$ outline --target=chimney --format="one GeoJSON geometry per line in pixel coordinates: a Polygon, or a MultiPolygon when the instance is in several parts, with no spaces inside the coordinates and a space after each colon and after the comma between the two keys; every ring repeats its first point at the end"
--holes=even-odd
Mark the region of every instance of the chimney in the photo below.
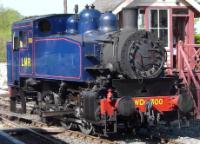
{"type": "Polygon", "coordinates": [[[64,13],[67,14],[67,0],[64,0],[64,13]]]}
{"type": "Polygon", "coordinates": [[[127,30],[137,30],[137,26],[138,14],[138,9],[136,8],[124,8],[122,12],[123,12],[123,28],[127,30]]]}

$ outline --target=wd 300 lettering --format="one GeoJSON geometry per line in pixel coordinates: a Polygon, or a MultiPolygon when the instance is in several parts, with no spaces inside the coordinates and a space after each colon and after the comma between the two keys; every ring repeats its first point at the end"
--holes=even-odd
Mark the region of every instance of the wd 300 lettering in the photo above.
{"type": "MultiPolygon", "coordinates": [[[[153,105],[163,105],[164,101],[163,99],[150,99],[150,101],[151,101],[153,105]]],[[[146,100],[144,99],[134,99],[134,101],[136,106],[141,106],[145,104],[146,102],[146,100]]]]}

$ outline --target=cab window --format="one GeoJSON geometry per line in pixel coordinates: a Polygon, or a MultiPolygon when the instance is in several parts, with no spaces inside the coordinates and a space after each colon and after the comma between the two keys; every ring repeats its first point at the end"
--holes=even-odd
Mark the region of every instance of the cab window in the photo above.
{"type": "Polygon", "coordinates": [[[14,50],[18,50],[20,48],[26,48],[27,46],[27,32],[25,31],[20,31],[18,32],[13,32],[13,39],[12,37],[13,41],[13,48],[14,50]]]}
{"type": "Polygon", "coordinates": [[[12,36],[13,46],[13,50],[18,50],[19,48],[20,43],[19,42],[19,38],[14,31],[12,36]]]}
{"type": "Polygon", "coordinates": [[[19,44],[20,48],[24,48],[27,47],[27,33],[23,31],[20,31],[19,34],[19,44]]]}
{"type": "Polygon", "coordinates": [[[13,39],[14,43],[14,50],[18,50],[20,45],[19,40],[19,38],[18,37],[14,37],[14,41],[13,39]]]}

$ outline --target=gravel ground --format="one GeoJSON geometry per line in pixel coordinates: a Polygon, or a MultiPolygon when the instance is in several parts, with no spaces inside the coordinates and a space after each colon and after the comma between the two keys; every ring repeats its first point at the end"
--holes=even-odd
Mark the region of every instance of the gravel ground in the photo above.
{"type": "Polygon", "coordinates": [[[4,90],[1,90],[0,88],[0,96],[8,95],[8,91],[4,90]]]}
{"type": "Polygon", "coordinates": [[[186,137],[180,137],[174,141],[181,144],[200,144],[200,140],[194,138],[186,137]]]}
{"type": "MultiPolygon", "coordinates": [[[[172,125],[170,128],[162,127],[158,130],[151,132],[152,131],[147,131],[143,133],[144,135],[129,136],[127,139],[125,134],[123,139],[123,134],[120,134],[119,138],[120,137],[122,137],[123,140],[114,140],[119,144],[154,144],[159,143],[161,142],[155,138],[161,136],[160,137],[164,140],[163,143],[172,144],[200,144],[200,121],[198,120],[194,120],[190,122],[190,125],[191,126],[187,127],[178,128],[178,125],[172,125]],[[150,138],[151,136],[149,135],[151,135],[156,137],[152,139],[150,138]],[[157,131],[157,134],[160,133],[159,135],[160,136],[155,136],[157,131]],[[164,141],[166,140],[168,140],[169,141],[164,141]]],[[[74,136],[66,137],[65,135],[65,137],[58,135],[57,137],[69,143],[76,144],[78,143],[83,144],[91,144],[90,142],[86,141],[82,141],[73,137],[74,136]]]]}
{"type": "Polygon", "coordinates": [[[9,128],[6,126],[5,127],[5,123],[4,125],[1,121],[0,124],[0,130],[9,128]]]}
{"type": "Polygon", "coordinates": [[[7,90],[8,86],[7,88],[7,70],[6,63],[0,63],[0,89],[7,90]]]}
{"type": "Polygon", "coordinates": [[[68,137],[60,135],[55,135],[57,136],[53,136],[55,137],[66,142],[66,143],[73,144],[92,144],[92,143],[85,141],[84,141],[80,139],[78,139],[72,136],[68,137]]]}

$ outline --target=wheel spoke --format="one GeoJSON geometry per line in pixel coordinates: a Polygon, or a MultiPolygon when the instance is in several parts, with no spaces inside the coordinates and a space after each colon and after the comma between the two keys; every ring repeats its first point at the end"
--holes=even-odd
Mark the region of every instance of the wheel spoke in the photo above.
{"type": "Polygon", "coordinates": [[[61,126],[62,126],[67,130],[68,130],[72,129],[73,123],[71,122],[62,121],[60,122],[61,126]]]}
{"type": "Polygon", "coordinates": [[[82,133],[87,134],[88,135],[93,134],[93,127],[91,123],[84,121],[83,120],[81,125],[79,125],[79,127],[82,133]]]}

